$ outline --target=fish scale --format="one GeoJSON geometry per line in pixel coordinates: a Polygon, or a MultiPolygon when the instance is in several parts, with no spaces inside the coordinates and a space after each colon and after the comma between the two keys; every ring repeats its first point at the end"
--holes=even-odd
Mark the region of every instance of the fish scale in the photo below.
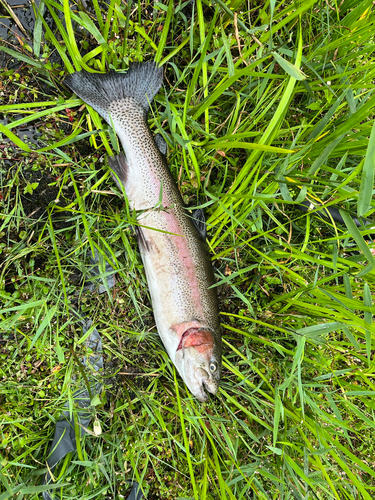
{"type": "Polygon", "coordinates": [[[132,64],[127,73],[94,74],[83,71],[68,76],[65,81],[70,88],[114,127],[125,152],[117,156],[108,158],[109,166],[125,189],[131,208],[137,211],[138,225],[136,229],[138,245],[144,266],[158,332],[171,359],[190,391],[201,401],[207,401],[205,389],[212,394],[217,394],[221,373],[221,335],[218,302],[213,271],[206,244],[184,204],[180,192],[148,127],[147,116],[149,105],[162,84],[163,71],[153,63],[132,64]]]}

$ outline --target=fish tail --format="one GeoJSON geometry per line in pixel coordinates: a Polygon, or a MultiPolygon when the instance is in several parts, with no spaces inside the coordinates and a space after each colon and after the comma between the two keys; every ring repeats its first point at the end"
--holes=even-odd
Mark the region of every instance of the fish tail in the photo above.
{"type": "Polygon", "coordinates": [[[65,80],[66,85],[78,96],[84,101],[91,106],[110,124],[109,108],[113,102],[126,98],[133,98],[142,109],[145,115],[147,115],[150,104],[162,85],[163,79],[163,69],[158,67],[155,62],[147,62],[145,63],[134,63],[130,64],[129,69],[126,73],[120,73],[112,70],[105,74],[101,73],[92,73],[85,71],[76,72],[67,76],[65,80]]]}

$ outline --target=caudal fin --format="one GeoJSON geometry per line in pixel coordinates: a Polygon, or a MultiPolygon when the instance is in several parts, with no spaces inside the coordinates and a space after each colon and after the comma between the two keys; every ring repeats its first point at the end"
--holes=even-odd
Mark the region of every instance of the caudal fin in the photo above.
{"type": "Polygon", "coordinates": [[[91,106],[110,124],[110,120],[108,110],[112,102],[131,97],[140,105],[146,115],[149,109],[149,105],[161,87],[163,80],[163,69],[157,67],[156,63],[152,62],[144,63],[132,63],[126,73],[120,73],[112,70],[105,74],[99,73],[90,73],[86,71],[77,72],[67,76],[64,81],[73,91],[77,95],[84,101],[91,106]]]}

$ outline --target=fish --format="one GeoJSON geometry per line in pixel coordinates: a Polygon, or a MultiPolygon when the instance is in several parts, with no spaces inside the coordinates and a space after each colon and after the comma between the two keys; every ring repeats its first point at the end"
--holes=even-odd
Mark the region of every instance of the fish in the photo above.
{"type": "Polygon", "coordinates": [[[163,69],[153,62],[132,63],[126,73],[111,70],[106,73],[75,72],[65,77],[65,83],[72,91],[101,115],[114,129],[121,143],[123,152],[107,160],[117,182],[123,186],[131,209],[137,213],[136,237],[147,280],[157,330],[169,356],[189,390],[200,402],[208,401],[208,393],[214,394],[218,392],[222,368],[222,343],[218,299],[213,269],[205,238],[205,225],[202,221],[202,212],[189,213],[166,162],[166,144],[161,135],[154,138],[148,126],[147,118],[150,105],[163,83],[163,69]]]}

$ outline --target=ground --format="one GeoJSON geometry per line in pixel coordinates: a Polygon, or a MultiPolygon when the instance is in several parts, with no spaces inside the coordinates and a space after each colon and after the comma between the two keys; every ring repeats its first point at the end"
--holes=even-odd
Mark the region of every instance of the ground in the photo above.
{"type": "Polygon", "coordinates": [[[373,44],[374,18],[372,2],[244,2],[124,3],[114,0],[108,5],[45,0],[36,11],[22,14],[15,4],[1,4],[4,27],[1,32],[0,208],[0,499],[42,498],[42,481],[55,426],[67,401],[75,412],[72,395],[84,382],[81,361],[87,353],[77,312],[92,319],[103,340],[103,392],[92,400],[92,422],[76,453],[69,453],[53,473],[58,498],[127,498],[130,480],[138,480],[148,499],[370,499],[374,497],[374,376],[372,306],[375,261],[371,252],[373,212],[374,148],[373,44]],[[133,230],[134,217],[107,167],[107,155],[116,152],[116,138],[107,125],[63,84],[64,75],[80,69],[100,71],[126,69],[131,61],[155,60],[165,67],[164,87],[155,98],[148,120],[152,133],[162,132],[168,143],[168,164],[188,207],[203,206],[207,222],[207,239],[217,282],[223,332],[223,373],[219,393],[202,405],[185,388],[157,335],[147,285],[133,230]],[[85,290],[95,251],[116,270],[116,285],[102,294],[85,290]],[[343,223],[298,208],[303,200],[343,209],[343,223]],[[352,217],[365,217],[371,224],[357,228],[352,217]],[[100,421],[101,433],[94,433],[94,422],[100,421]]]}

